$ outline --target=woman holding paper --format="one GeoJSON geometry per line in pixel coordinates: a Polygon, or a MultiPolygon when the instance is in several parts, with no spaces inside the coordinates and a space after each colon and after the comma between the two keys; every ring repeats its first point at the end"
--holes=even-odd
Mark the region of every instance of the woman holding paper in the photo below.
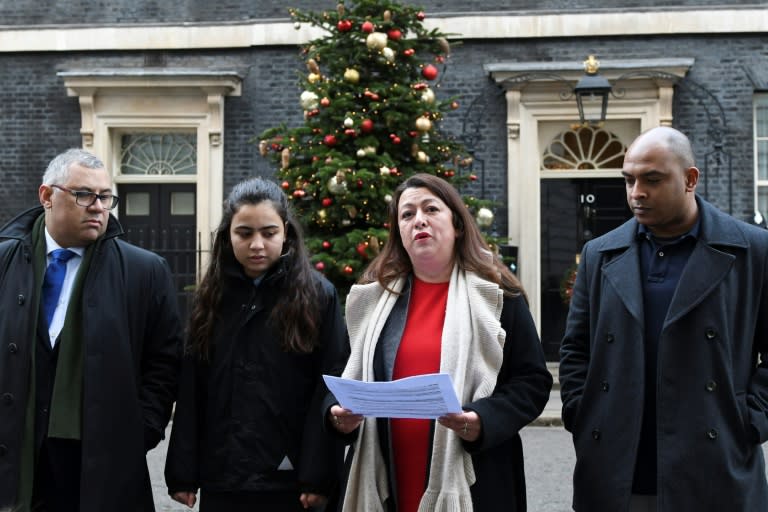
{"type": "Polygon", "coordinates": [[[286,196],[275,183],[253,178],[236,185],[225,202],[223,217],[216,232],[210,264],[196,292],[165,471],[167,485],[172,498],[192,508],[201,489],[201,512],[212,512],[320,510],[337,489],[344,447],[317,419],[327,390],[322,380],[322,374],[341,374],[349,349],[336,290],[309,264],[299,227],[288,207],[286,196]]]}
{"type": "Polygon", "coordinates": [[[342,510],[347,511],[524,511],[526,505],[522,447],[518,431],[539,415],[547,401],[552,382],[522,288],[513,274],[490,252],[478,228],[456,190],[446,180],[421,173],[408,179],[396,189],[389,211],[390,238],[346,299],[346,317],[352,352],[342,377],[366,381],[388,381],[414,375],[442,372],[450,375],[464,412],[442,416],[437,420],[363,418],[335,404],[327,409],[326,423],[355,441],[342,510]]]}

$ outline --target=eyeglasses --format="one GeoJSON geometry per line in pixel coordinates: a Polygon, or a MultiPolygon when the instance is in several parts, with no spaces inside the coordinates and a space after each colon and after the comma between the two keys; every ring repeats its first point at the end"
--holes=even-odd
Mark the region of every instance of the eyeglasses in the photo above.
{"type": "Polygon", "coordinates": [[[74,195],[76,204],[82,207],[88,208],[95,204],[96,200],[100,201],[103,208],[110,210],[114,209],[117,205],[119,201],[119,197],[112,194],[99,194],[88,191],[72,190],[66,187],[58,185],[51,185],[52,188],[56,188],[74,195]]]}

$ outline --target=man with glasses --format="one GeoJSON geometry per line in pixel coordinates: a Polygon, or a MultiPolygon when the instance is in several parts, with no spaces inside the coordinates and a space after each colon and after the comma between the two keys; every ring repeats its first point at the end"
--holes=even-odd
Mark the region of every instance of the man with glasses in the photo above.
{"type": "Polygon", "coordinates": [[[23,212],[0,229],[0,457],[0,510],[57,512],[154,511],[145,454],[161,440],[174,402],[181,341],[181,326],[169,267],[163,258],[121,240],[122,228],[110,212],[120,201],[113,191],[110,176],[100,159],[83,150],[71,149],[52,159],[39,186],[39,206],[23,212]]]}

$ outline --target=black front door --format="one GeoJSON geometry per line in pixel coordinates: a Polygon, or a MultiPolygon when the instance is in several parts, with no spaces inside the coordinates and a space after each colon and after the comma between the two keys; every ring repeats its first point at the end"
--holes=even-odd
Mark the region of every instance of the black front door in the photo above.
{"type": "Polygon", "coordinates": [[[546,356],[548,361],[559,361],[559,346],[563,336],[568,309],[568,296],[575,270],[577,257],[586,242],[607,232],[620,225],[632,216],[627,206],[624,180],[620,178],[600,178],[596,179],[551,179],[541,180],[541,337],[546,356]]]}
{"type": "Polygon", "coordinates": [[[125,239],[131,243],[154,252],[162,256],[168,261],[174,277],[182,317],[185,321],[188,311],[190,291],[196,281],[196,252],[197,248],[196,223],[196,184],[121,184],[119,188],[120,201],[119,206],[119,219],[125,231],[125,239]]]}

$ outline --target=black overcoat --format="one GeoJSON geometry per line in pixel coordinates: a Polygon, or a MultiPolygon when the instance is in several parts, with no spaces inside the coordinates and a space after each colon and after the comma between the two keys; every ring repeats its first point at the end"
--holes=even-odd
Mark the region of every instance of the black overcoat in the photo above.
{"type": "MultiPolygon", "coordinates": [[[[701,233],[681,276],[659,338],[656,413],[658,511],[749,512],[768,510],[768,491],[761,443],[768,440],[768,231],[737,221],[698,197],[701,233]]],[[[644,319],[636,220],[632,219],[615,230],[586,244],[583,250],[561,350],[560,380],[565,428],[572,432],[576,455],[573,506],[577,512],[622,512],[628,510],[643,410],[644,370],[644,319]]]]}
{"type": "Polygon", "coordinates": [[[231,258],[224,263],[226,276],[222,284],[222,300],[218,308],[212,336],[210,358],[205,362],[191,352],[183,358],[179,397],[174,418],[165,471],[169,494],[179,491],[246,492],[311,492],[332,497],[336,492],[343,461],[343,444],[325,430],[320,415],[321,402],[328,392],[322,374],[340,375],[349,354],[349,344],[336,290],[330,282],[315,271],[311,276],[319,290],[322,320],[318,328],[318,345],[312,353],[301,354],[284,350],[270,320],[277,296],[295,285],[286,279],[283,262],[277,263],[257,286],[243,274],[240,266],[231,258]]]}
{"type": "MultiPolygon", "coordinates": [[[[118,239],[122,229],[116,219],[110,216],[106,232],[96,250],[84,281],[82,294],[84,365],[83,370],[81,512],[133,512],[154,510],[145,453],[159,442],[169,419],[176,391],[181,342],[181,332],[176,295],[167,263],[159,256],[118,239]]],[[[0,509],[14,505],[19,479],[19,466],[26,408],[30,395],[30,373],[36,329],[35,314],[39,301],[34,283],[31,231],[35,219],[44,212],[41,206],[21,213],[0,230],[0,320],[0,394],[5,397],[0,424],[0,509]]]]}

